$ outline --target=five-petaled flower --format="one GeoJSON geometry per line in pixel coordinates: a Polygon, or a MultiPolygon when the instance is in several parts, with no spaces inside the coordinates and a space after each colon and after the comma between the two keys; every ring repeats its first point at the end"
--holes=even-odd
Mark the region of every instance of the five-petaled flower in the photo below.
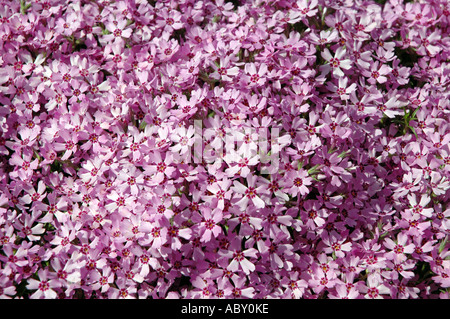
{"type": "Polygon", "coordinates": [[[336,77],[343,77],[345,74],[342,69],[347,70],[351,69],[351,60],[346,58],[346,51],[345,47],[339,47],[336,51],[334,56],[330,53],[329,49],[325,48],[321,53],[321,56],[328,62],[320,67],[320,69],[324,74],[328,74],[330,71],[336,77]]]}

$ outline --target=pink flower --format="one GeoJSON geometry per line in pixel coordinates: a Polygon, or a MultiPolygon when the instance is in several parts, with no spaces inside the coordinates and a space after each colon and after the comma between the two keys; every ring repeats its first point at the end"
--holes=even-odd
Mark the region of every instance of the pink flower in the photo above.
{"type": "Polygon", "coordinates": [[[339,96],[341,100],[348,100],[350,96],[350,94],[356,90],[356,83],[352,83],[351,85],[347,86],[348,81],[348,77],[340,77],[338,81],[338,86],[337,86],[331,82],[327,82],[327,86],[330,91],[334,92],[339,96]]]}
{"type": "Polygon", "coordinates": [[[404,106],[404,102],[399,101],[396,96],[392,96],[385,102],[380,102],[376,101],[377,107],[377,109],[388,117],[393,119],[396,115],[400,115],[403,113],[398,109],[403,106],[404,106]]]}
{"type": "Polygon", "coordinates": [[[250,87],[259,86],[263,85],[266,81],[265,76],[267,72],[268,69],[266,64],[261,64],[257,70],[257,65],[254,63],[247,63],[244,68],[245,72],[245,76],[243,77],[246,81],[246,84],[250,87]]]}
{"type": "Polygon", "coordinates": [[[320,31],[319,35],[314,34],[316,33],[311,33],[310,36],[313,43],[319,45],[324,45],[331,42],[336,42],[338,39],[338,33],[336,29],[332,29],[334,30],[324,30],[320,31]]]}
{"type": "Polygon", "coordinates": [[[326,236],[323,240],[323,241],[327,246],[324,250],[325,253],[332,254],[336,256],[338,258],[344,258],[347,252],[348,253],[352,248],[352,244],[351,242],[347,242],[347,239],[342,237],[337,233],[333,231],[334,232],[331,232],[330,236],[326,236]]]}
{"type": "Polygon", "coordinates": [[[236,272],[240,269],[247,275],[255,270],[255,266],[248,258],[257,258],[257,251],[255,248],[251,248],[244,250],[241,249],[241,239],[237,236],[230,244],[229,250],[221,253],[222,258],[232,259],[227,267],[228,271],[236,272]]]}
{"type": "Polygon", "coordinates": [[[325,219],[327,218],[328,214],[326,209],[324,209],[319,201],[308,200],[303,203],[304,208],[300,211],[300,215],[304,225],[310,229],[314,229],[322,227],[325,223],[325,219]]]}
{"type": "Polygon", "coordinates": [[[412,243],[407,243],[409,242],[407,234],[399,233],[397,237],[397,241],[395,242],[390,238],[386,238],[384,242],[384,246],[392,251],[392,255],[399,254],[401,255],[406,254],[410,254],[414,252],[414,247],[416,246],[412,243]]]}
{"type": "Polygon", "coordinates": [[[331,71],[335,77],[342,77],[345,75],[342,69],[349,70],[351,67],[351,60],[347,59],[343,59],[346,55],[346,50],[344,47],[340,47],[336,50],[334,58],[326,47],[321,53],[321,55],[328,63],[322,66],[320,66],[320,70],[326,75],[331,71]]]}
{"type": "Polygon", "coordinates": [[[197,227],[200,236],[201,234],[200,240],[203,242],[209,242],[213,236],[215,239],[222,232],[222,228],[218,225],[222,221],[223,215],[222,210],[218,209],[211,210],[210,208],[205,208],[201,210],[201,215],[195,212],[192,218],[193,222],[197,223],[196,229],[197,227]]]}
{"type": "Polygon", "coordinates": [[[71,134],[68,130],[63,130],[59,132],[59,137],[55,143],[54,144],[54,150],[58,152],[64,152],[63,157],[62,155],[61,160],[66,160],[73,154],[77,151],[78,145],[77,147],[78,140],[77,136],[75,134],[71,134]]]}
{"type": "Polygon", "coordinates": [[[225,201],[229,200],[231,199],[232,191],[230,188],[231,184],[231,180],[225,179],[221,181],[218,181],[212,184],[207,186],[207,190],[213,194],[206,200],[212,201],[211,202],[213,206],[216,205],[217,207],[218,208],[223,210],[225,206],[225,201]]]}
{"type": "Polygon", "coordinates": [[[38,272],[38,279],[30,278],[27,281],[28,283],[26,287],[30,290],[37,290],[31,294],[30,298],[35,299],[54,299],[58,296],[54,289],[59,287],[60,285],[59,281],[55,278],[52,278],[51,274],[47,270],[41,269],[38,272]]]}
{"type": "Polygon", "coordinates": [[[40,211],[36,211],[30,214],[21,214],[20,217],[16,219],[14,223],[17,230],[19,230],[19,235],[24,238],[26,238],[31,241],[36,241],[40,239],[41,235],[45,233],[45,229],[42,223],[37,222],[37,220],[40,215],[40,211]]]}
{"type": "Polygon", "coordinates": [[[105,24],[105,28],[111,33],[107,36],[103,36],[104,40],[111,40],[115,39],[128,38],[131,36],[132,32],[132,28],[128,27],[127,26],[127,20],[120,17],[118,17],[115,19],[109,20],[104,23],[105,24]]]}
{"type": "Polygon", "coordinates": [[[386,295],[390,294],[390,289],[384,284],[372,276],[370,276],[367,281],[367,286],[363,287],[361,292],[364,294],[364,298],[367,299],[384,299],[382,295],[386,295]]]}
{"type": "Polygon", "coordinates": [[[209,75],[211,78],[226,81],[232,81],[234,76],[236,76],[239,72],[239,67],[235,66],[231,66],[230,56],[225,56],[227,57],[221,57],[220,60],[219,65],[213,64],[212,65],[214,72],[209,75]]]}
{"type": "Polygon", "coordinates": [[[235,203],[245,209],[247,206],[249,201],[251,201],[255,207],[260,208],[264,208],[266,204],[259,195],[264,189],[264,185],[256,186],[257,177],[250,174],[247,178],[247,186],[243,185],[243,184],[237,181],[233,181],[233,187],[230,188],[237,194],[234,198],[240,199],[235,203]]]}
{"type": "Polygon", "coordinates": [[[433,208],[426,208],[429,202],[430,204],[431,199],[428,195],[424,194],[420,197],[420,201],[417,200],[417,198],[416,194],[409,194],[408,197],[409,202],[411,207],[410,209],[412,213],[419,214],[429,218],[432,218],[433,208]]]}
{"type": "Polygon", "coordinates": [[[168,10],[164,7],[163,9],[159,11],[158,18],[156,22],[159,26],[163,27],[167,30],[169,31],[181,29],[183,26],[182,18],[182,14],[177,10],[168,10]]]}
{"type": "Polygon", "coordinates": [[[369,70],[364,69],[361,74],[368,78],[368,82],[372,84],[381,83],[385,83],[387,80],[386,74],[387,76],[392,70],[390,67],[385,64],[381,64],[377,61],[376,61],[371,64],[371,65],[369,70]]]}
{"type": "MultiPolygon", "coordinates": [[[[190,149],[194,143],[193,134],[194,136],[194,126],[189,126],[187,129],[183,127],[175,129],[172,133],[171,138],[172,141],[176,144],[170,148],[174,153],[177,152],[181,155],[185,155],[186,153],[190,151],[190,149]]],[[[190,154],[187,155],[190,157],[190,154]]]]}
{"type": "Polygon", "coordinates": [[[302,169],[298,170],[292,170],[286,173],[283,178],[283,182],[281,185],[286,192],[287,193],[294,197],[299,195],[303,196],[309,193],[309,189],[308,186],[312,184],[312,178],[308,175],[307,171],[302,169]]]}
{"type": "Polygon", "coordinates": [[[255,293],[255,288],[253,287],[249,287],[246,285],[246,281],[245,277],[236,277],[238,278],[233,277],[232,279],[233,283],[233,287],[231,290],[231,296],[237,299],[247,298],[251,299],[254,297],[255,293]]]}
{"type": "Polygon", "coordinates": [[[412,40],[411,44],[412,44],[418,47],[417,52],[422,55],[427,55],[434,56],[441,51],[441,47],[435,44],[435,42],[439,41],[441,38],[440,32],[437,30],[427,34],[427,27],[420,27],[417,32],[417,36],[412,40]]]}
{"type": "Polygon", "coordinates": [[[355,287],[347,288],[347,285],[343,284],[337,284],[335,288],[336,289],[336,293],[329,296],[330,299],[356,299],[360,295],[358,291],[355,287]]]}

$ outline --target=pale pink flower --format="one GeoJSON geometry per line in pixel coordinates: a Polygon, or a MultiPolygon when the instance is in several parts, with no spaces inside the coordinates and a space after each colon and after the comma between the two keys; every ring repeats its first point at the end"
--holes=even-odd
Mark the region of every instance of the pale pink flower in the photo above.
{"type": "Polygon", "coordinates": [[[27,281],[28,283],[26,287],[30,290],[35,290],[30,297],[32,299],[56,299],[57,295],[56,291],[54,289],[60,287],[60,282],[55,278],[51,276],[48,270],[40,269],[37,274],[39,279],[29,278],[27,281]]]}
{"type": "Polygon", "coordinates": [[[264,208],[266,204],[261,198],[260,195],[264,189],[264,185],[256,186],[257,176],[249,175],[247,178],[247,187],[238,181],[234,181],[231,189],[238,195],[234,197],[240,199],[235,203],[244,209],[245,209],[250,201],[258,208],[264,208]]]}
{"type": "Polygon", "coordinates": [[[351,59],[343,59],[346,55],[346,49],[343,47],[339,47],[336,51],[334,57],[333,57],[330,52],[326,47],[321,53],[321,55],[328,63],[324,65],[320,66],[320,70],[325,74],[328,74],[330,71],[336,77],[342,77],[345,75],[342,69],[349,70],[351,67],[351,59]]]}

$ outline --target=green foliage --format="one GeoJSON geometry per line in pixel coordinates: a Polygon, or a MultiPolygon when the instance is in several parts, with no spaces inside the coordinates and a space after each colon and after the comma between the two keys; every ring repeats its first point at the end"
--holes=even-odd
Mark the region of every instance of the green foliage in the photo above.
{"type": "Polygon", "coordinates": [[[20,3],[20,12],[22,15],[26,15],[28,10],[31,6],[32,5],[31,3],[27,4],[25,0],[21,0],[20,3]]]}

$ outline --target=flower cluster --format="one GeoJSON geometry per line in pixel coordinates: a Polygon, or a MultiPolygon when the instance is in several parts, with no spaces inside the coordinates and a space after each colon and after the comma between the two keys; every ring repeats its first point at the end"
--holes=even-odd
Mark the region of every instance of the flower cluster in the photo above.
{"type": "Polygon", "coordinates": [[[449,234],[450,224],[450,6],[447,0],[413,1],[331,0],[265,1],[123,0],[111,1],[68,0],[0,1],[0,298],[449,298],[450,286],[449,234]]]}

